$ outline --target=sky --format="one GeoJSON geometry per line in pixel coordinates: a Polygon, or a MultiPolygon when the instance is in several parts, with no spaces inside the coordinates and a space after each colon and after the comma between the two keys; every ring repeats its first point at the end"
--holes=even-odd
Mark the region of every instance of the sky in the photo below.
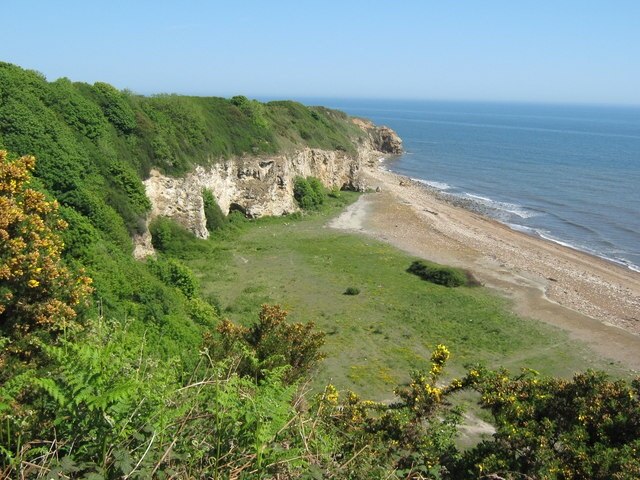
{"type": "Polygon", "coordinates": [[[169,93],[222,96],[241,94],[254,98],[369,98],[498,101],[640,105],[640,1],[500,0],[293,1],[241,0],[230,1],[62,0],[0,0],[1,29],[0,60],[40,71],[50,80],[63,77],[86,82],[104,81],[140,94],[169,93]]]}

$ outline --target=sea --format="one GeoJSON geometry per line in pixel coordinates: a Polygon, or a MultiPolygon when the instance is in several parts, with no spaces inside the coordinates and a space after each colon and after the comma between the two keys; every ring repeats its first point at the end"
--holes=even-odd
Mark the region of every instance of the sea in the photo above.
{"type": "Polygon", "coordinates": [[[517,230],[598,256],[640,272],[640,107],[629,107],[423,101],[344,100],[322,99],[306,104],[322,104],[394,129],[404,141],[405,154],[385,162],[385,168],[419,181],[473,210],[479,211],[517,230]]]}

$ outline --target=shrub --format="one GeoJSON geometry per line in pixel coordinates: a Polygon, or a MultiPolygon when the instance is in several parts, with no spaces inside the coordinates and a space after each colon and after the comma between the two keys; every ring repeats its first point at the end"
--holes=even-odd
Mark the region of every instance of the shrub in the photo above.
{"type": "Polygon", "coordinates": [[[219,206],[214,195],[210,190],[204,188],[202,195],[203,196],[204,210],[206,221],[206,225],[209,233],[224,227],[227,222],[227,218],[219,206]]]}
{"type": "Polygon", "coordinates": [[[173,259],[160,259],[156,260],[149,260],[149,267],[151,271],[167,285],[172,286],[180,290],[187,298],[192,299],[195,295],[198,289],[198,285],[192,271],[186,266],[177,260],[173,259]]]}
{"type": "Polygon", "coordinates": [[[302,209],[307,210],[317,210],[324,202],[326,195],[325,189],[321,182],[316,177],[306,177],[308,178],[297,177],[294,181],[294,198],[302,209]]]}
{"type": "Polygon", "coordinates": [[[25,341],[26,334],[33,330],[47,331],[53,334],[80,327],[76,317],[76,310],[92,291],[90,278],[76,275],[65,266],[61,258],[63,243],[61,234],[67,227],[67,223],[58,215],[58,202],[47,200],[44,194],[32,188],[31,176],[35,166],[35,157],[24,156],[14,161],[8,160],[6,151],[0,150],[0,330],[16,340],[25,341]]]}
{"type": "Polygon", "coordinates": [[[602,372],[576,373],[572,379],[549,378],[529,369],[513,377],[505,370],[493,372],[479,367],[470,371],[466,381],[481,395],[481,405],[492,413],[496,432],[491,440],[487,440],[464,454],[460,471],[467,473],[468,478],[490,473],[506,478],[623,479],[640,478],[640,458],[637,452],[640,445],[640,378],[630,382],[610,378],[602,372]],[[517,478],[506,472],[518,472],[517,478]]]}
{"type": "Polygon", "coordinates": [[[119,131],[125,134],[131,134],[135,129],[137,124],[135,115],[125,93],[119,91],[112,86],[103,82],[96,82],[93,87],[99,99],[99,104],[102,109],[104,114],[112,125],[119,131]]]}
{"type": "Polygon", "coordinates": [[[354,296],[359,294],[360,292],[360,290],[358,288],[354,287],[349,287],[345,290],[344,295],[354,296]]]}
{"type": "Polygon", "coordinates": [[[315,196],[318,205],[323,204],[326,196],[326,190],[324,186],[318,178],[314,177],[307,177],[307,180],[315,196]]]}
{"type": "Polygon", "coordinates": [[[196,297],[190,299],[188,306],[190,318],[198,324],[209,327],[215,326],[218,316],[216,308],[204,300],[196,297]]]}
{"type": "Polygon", "coordinates": [[[314,322],[289,324],[286,320],[287,312],[279,306],[263,305],[259,316],[259,320],[248,328],[234,324],[228,320],[221,321],[216,329],[216,335],[205,334],[205,345],[222,360],[231,358],[238,363],[237,372],[242,375],[258,379],[264,378],[266,372],[281,367],[288,367],[284,376],[285,382],[292,383],[306,376],[324,356],[320,351],[324,341],[324,333],[316,331],[314,322]]]}
{"type": "Polygon", "coordinates": [[[185,245],[191,244],[196,237],[186,229],[169,218],[165,217],[157,217],[150,223],[149,228],[152,238],[152,244],[154,248],[160,251],[177,256],[180,252],[184,252],[185,245]]]}
{"type": "Polygon", "coordinates": [[[449,267],[442,266],[434,264],[428,264],[423,261],[414,261],[407,270],[410,273],[412,273],[429,282],[448,287],[456,287],[466,285],[467,281],[467,277],[462,271],[449,267]]]}

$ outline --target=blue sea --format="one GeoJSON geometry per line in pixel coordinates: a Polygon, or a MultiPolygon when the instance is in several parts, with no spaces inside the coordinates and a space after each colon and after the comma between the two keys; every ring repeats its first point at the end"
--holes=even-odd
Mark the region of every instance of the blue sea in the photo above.
{"type": "Polygon", "coordinates": [[[467,203],[472,202],[477,209],[515,229],[593,254],[640,272],[640,107],[616,107],[448,102],[323,100],[324,104],[390,127],[403,138],[406,153],[387,165],[393,171],[417,179],[467,203]]]}

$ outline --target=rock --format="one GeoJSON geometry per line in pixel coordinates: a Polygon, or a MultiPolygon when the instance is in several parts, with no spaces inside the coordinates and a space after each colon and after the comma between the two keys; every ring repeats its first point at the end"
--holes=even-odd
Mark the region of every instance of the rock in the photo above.
{"type": "Polygon", "coordinates": [[[381,187],[379,186],[377,186],[375,190],[375,192],[377,192],[378,193],[382,191],[381,187]]]}
{"type": "MultiPolygon", "coordinates": [[[[216,163],[209,167],[198,166],[192,172],[181,178],[168,177],[153,169],[148,179],[144,182],[147,195],[153,207],[148,220],[161,216],[170,217],[201,238],[208,238],[202,193],[203,189],[210,189],[223,212],[228,213],[232,207],[237,210],[241,210],[249,217],[258,217],[266,215],[278,215],[299,210],[293,196],[294,179],[298,176],[315,176],[328,188],[361,189],[360,171],[361,157],[351,157],[342,152],[306,148],[288,155],[281,155],[268,158],[244,157],[216,163]]],[[[134,238],[139,256],[150,254],[148,238],[144,235],[134,238]]]]}
{"type": "Polygon", "coordinates": [[[368,139],[371,149],[377,152],[396,155],[403,153],[402,140],[393,130],[385,126],[377,126],[367,120],[357,118],[353,118],[352,121],[368,134],[368,139]]]}
{"type": "Polygon", "coordinates": [[[152,243],[152,238],[150,233],[148,229],[142,234],[133,236],[134,249],[133,254],[134,258],[139,259],[145,258],[155,253],[152,243]]]}

